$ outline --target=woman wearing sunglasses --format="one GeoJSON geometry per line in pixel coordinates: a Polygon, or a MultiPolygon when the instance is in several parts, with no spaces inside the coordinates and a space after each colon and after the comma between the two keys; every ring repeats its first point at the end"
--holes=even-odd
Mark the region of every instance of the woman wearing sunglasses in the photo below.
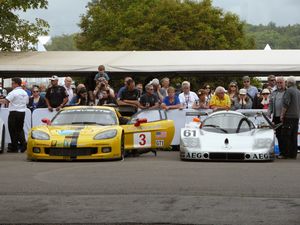
{"type": "Polygon", "coordinates": [[[28,105],[26,106],[32,111],[33,111],[37,108],[47,108],[46,101],[45,103],[45,98],[40,95],[40,91],[39,87],[35,86],[34,86],[32,90],[32,96],[30,96],[28,105]]]}

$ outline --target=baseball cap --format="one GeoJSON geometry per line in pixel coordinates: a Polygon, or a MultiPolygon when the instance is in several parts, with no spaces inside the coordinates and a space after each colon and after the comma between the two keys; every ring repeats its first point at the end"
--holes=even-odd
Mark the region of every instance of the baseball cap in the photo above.
{"type": "Polygon", "coordinates": [[[55,80],[59,80],[58,76],[54,75],[50,78],[48,79],[52,81],[55,80]]]}
{"type": "Polygon", "coordinates": [[[240,89],[239,92],[240,95],[246,95],[247,94],[247,90],[243,88],[244,89],[240,89]]]}
{"type": "Polygon", "coordinates": [[[270,90],[268,89],[263,89],[262,92],[262,94],[270,94],[270,90]]]}

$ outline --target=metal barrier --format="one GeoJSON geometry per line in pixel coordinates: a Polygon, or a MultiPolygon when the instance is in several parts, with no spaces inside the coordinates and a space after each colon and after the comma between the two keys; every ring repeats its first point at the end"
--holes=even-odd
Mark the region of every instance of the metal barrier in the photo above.
{"type": "MultiPolygon", "coordinates": [[[[188,123],[192,121],[194,117],[200,117],[202,121],[208,114],[212,112],[212,110],[203,110],[185,109],[181,110],[175,109],[177,110],[170,110],[166,111],[167,119],[174,120],[175,128],[175,134],[171,145],[180,145],[180,129],[184,127],[188,123]]],[[[41,108],[33,111],[33,113],[28,109],[26,109],[25,119],[24,124],[24,129],[26,140],[28,139],[28,133],[30,128],[36,126],[44,124],[40,121],[44,118],[52,119],[56,115],[56,111],[51,112],[46,108],[41,108]]],[[[8,112],[8,108],[0,108],[0,117],[3,121],[5,125],[5,144],[10,143],[10,137],[7,124],[9,111],[8,112]]],[[[300,146],[300,124],[299,122],[298,143],[299,148],[300,146]]],[[[140,110],[139,114],[139,118],[146,118],[140,110]]],[[[147,112],[147,119],[151,121],[151,113],[147,112]]],[[[156,113],[152,115],[156,117],[156,113]]]]}
{"type": "MultiPolygon", "coordinates": [[[[5,126],[5,145],[7,146],[11,141],[8,128],[8,117],[9,113],[8,108],[0,108],[0,117],[3,121],[5,126]]],[[[30,128],[32,127],[31,120],[32,117],[31,112],[29,109],[26,109],[25,114],[24,127],[23,127],[25,135],[26,141],[28,138],[28,133],[30,128]]]]}

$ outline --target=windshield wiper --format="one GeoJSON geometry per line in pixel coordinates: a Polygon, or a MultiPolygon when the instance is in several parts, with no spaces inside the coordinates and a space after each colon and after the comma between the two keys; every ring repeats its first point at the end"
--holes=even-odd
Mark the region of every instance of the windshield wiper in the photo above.
{"type": "Polygon", "coordinates": [[[104,124],[93,122],[74,122],[70,123],[73,125],[74,124],[83,124],[86,125],[84,124],[91,125],[98,125],[105,126],[108,124],[104,124]]]}
{"type": "Polygon", "coordinates": [[[207,125],[202,126],[205,127],[212,127],[222,131],[225,133],[228,133],[228,131],[224,129],[217,125],[209,124],[207,125]]]}

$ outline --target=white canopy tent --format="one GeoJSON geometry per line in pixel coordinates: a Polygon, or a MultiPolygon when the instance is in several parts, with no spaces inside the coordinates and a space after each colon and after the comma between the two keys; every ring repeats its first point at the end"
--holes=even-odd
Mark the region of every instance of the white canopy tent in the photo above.
{"type": "Polygon", "coordinates": [[[98,65],[103,64],[108,72],[113,73],[178,73],[217,74],[221,75],[225,74],[236,75],[243,74],[256,75],[266,75],[272,73],[278,74],[282,73],[286,75],[295,75],[300,74],[300,50],[273,50],[269,51],[259,50],[212,50],[208,51],[75,51],[29,52],[14,52],[12,53],[0,52],[0,75],[3,77],[10,77],[14,75],[31,76],[48,76],[52,74],[66,74],[79,75],[96,72],[98,65]]]}

